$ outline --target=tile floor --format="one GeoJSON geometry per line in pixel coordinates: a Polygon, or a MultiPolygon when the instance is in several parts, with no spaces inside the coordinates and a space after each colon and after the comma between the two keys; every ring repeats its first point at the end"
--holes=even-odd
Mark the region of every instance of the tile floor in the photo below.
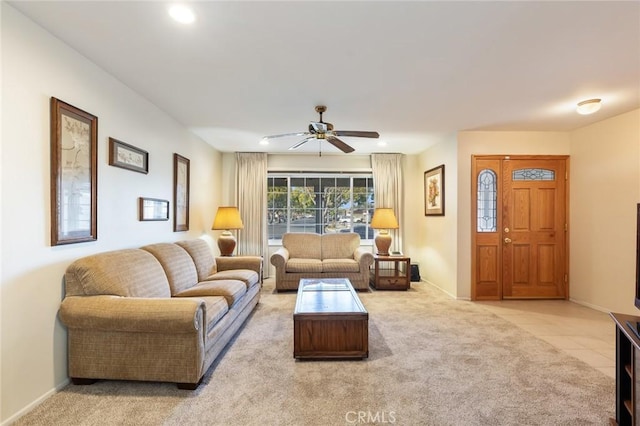
{"type": "Polygon", "coordinates": [[[555,300],[510,300],[491,302],[474,302],[483,306],[492,312],[553,345],[564,352],[581,360],[615,379],[615,324],[608,314],[569,301],[555,300]]]}

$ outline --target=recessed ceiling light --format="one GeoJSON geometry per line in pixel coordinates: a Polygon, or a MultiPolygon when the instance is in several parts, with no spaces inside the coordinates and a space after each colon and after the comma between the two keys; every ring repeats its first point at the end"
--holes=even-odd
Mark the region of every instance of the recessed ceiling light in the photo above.
{"type": "Polygon", "coordinates": [[[177,4],[170,7],[169,11],[169,15],[175,20],[180,23],[187,24],[193,23],[195,20],[195,15],[191,8],[181,4],[177,4]]]}
{"type": "Polygon", "coordinates": [[[601,99],[595,98],[579,102],[577,105],[576,111],[580,114],[584,115],[591,114],[596,112],[600,109],[601,105],[601,99]]]}
{"type": "Polygon", "coordinates": [[[388,144],[384,141],[380,141],[376,144],[379,146],[385,146],[388,144]]]}
{"type": "Polygon", "coordinates": [[[259,143],[261,145],[268,145],[269,143],[268,139],[266,138],[262,138],[259,143]]]}

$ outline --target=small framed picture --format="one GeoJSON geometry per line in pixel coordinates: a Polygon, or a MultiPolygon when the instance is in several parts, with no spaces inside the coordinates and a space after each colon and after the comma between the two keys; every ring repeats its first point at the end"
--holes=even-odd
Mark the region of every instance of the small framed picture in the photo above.
{"type": "Polygon", "coordinates": [[[139,221],[167,221],[169,218],[169,201],[160,199],[141,197],[139,199],[139,221]]]}
{"type": "Polygon", "coordinates": [[[424,172],[424,186],[425,208],[425,216],[445,216],[445,167],[444,164],[424,172]]]}
{"type": "Polygon", "coordinates": [[[148,162],[149,156],[148,152],[118,140],[110,137],[109,140],[109,165],[126,169],[141,173],[148,174],[148,162]]]}

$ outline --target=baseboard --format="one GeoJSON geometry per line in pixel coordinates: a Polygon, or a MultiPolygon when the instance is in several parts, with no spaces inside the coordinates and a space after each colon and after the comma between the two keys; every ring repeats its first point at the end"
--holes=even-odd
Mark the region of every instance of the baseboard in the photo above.
{"type": "Polygon", "coordinates": [[[18,420],[21,417],[29,412],[37,406],[53,395],[58,392],[65,387],[70,383],[70,379],[66,378],[64,381],[35,400],[10,417],[1,422],[0,426],[7,426],[18,420]]]}
{"type": "Polygon", "coordinates": [[[570,301],[577,304],[602,312],[607,313],[611,312],[610,311],[609,309],[596,305],[586,302],[572,298],[569,298],[570,301]]]}
{"type": "Polygon", "coordinates": [[[427,280],[421,279],[421,282],[423,282],[438,290],[444,294],[455,300],[458,299],[456,296],[450,293],[441,287],[427,280]]]}

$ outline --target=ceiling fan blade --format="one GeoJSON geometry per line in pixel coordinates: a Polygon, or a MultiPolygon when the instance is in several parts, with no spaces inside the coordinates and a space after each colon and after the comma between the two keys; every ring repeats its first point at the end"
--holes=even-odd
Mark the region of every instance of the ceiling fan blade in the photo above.
{"type": "Polygon", "coordinates": [[[379,138],[379,133],[374,131],[348,131],[341,130],[337,131],[334,131],[333,134],[337,136],[357,137],[374,138],[379,138]]]}
{"type": "Polygon", "coordinates": [[[283,137],[300,136],[308,135],[310,133],[306,132],[299,132],[295,133],[290,133],[274,135],[269,136],[265,136],[264,139],[270,139],[283,137]]]}
{"type": "Polygon", "coordinates": [[[327,135],[326,138],[327,141],[345,153],[349,153],[354,151],[354,148],[353,148],[342,141],[336,137],[331,135],[327,135]]]}
{"type": "Polygon", "coordinates": [[[289,148],[289,150],[294,150],[298,148],[305,143],[313,139],[315,139],[315,137],[311,136],[312,137],[308,137],[297,143],[289,148]]]}

